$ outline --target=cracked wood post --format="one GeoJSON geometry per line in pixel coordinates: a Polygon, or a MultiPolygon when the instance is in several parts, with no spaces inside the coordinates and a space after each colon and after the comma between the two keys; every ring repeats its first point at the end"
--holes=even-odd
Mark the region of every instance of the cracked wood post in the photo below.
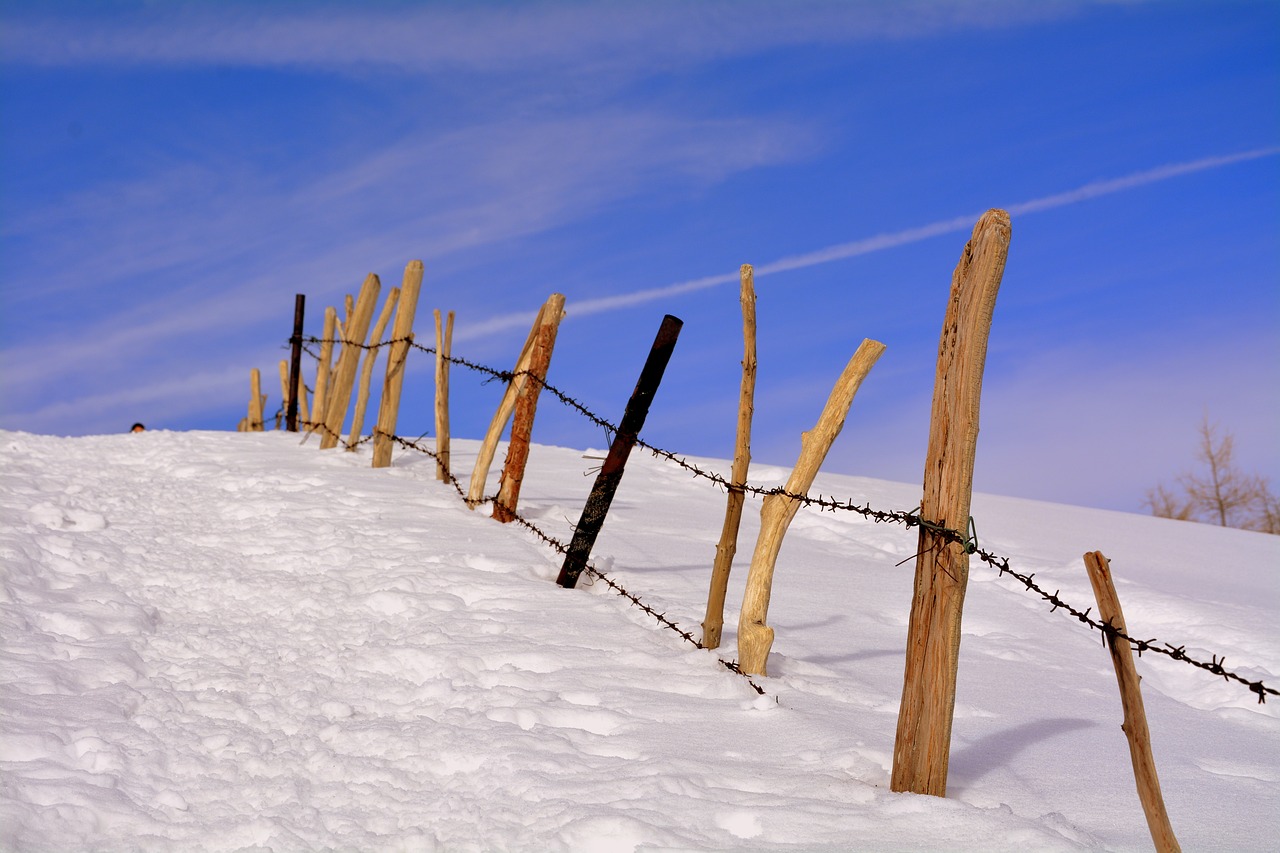
{"type": "MultiPolygon", "coordinates": [[[[1121,727],[1127,738],[1138,792],[1155,848],[1160,853],[1178,853],[1180,848],[1172,829],[1164,803],[1156,769],[1138,676],[1129,641],[1119,640],[1113,633],[1105,632],[1105,639],[1115,671],[1122,703],[1124,720],[1121,727]]],[[[1128,635],[1120,602],[1112,581],[1109,562],[1101,552],[1094,551],[1084,554],[1084,561],[1099,609],[1100,622],[1128,635]]]]}
{"type": "Polygon", "coordinates": [[[466,499],[467,506],[473,510],[483,502],[483,492],[501,434],[514,408],[517,397],[526,384],[528,378],[525,374],[528,370],[539,331],[545,318],[554,314],[558,323],[563,314],[564,297],[560,294],[552,294],[539,310],[513,370],[514,375],[507,387],[480,446],[469,484],[466,499]]]}
{"type": "MultiPolygon", "coordinates": [[[[761,527],[747,577],[738,630],[739,665],[743,673],[767,675],[767,660],[776,633],[766,623],[776,561],[786,532],[800,505],[799,499],[782,495],[769,495],[764,500],[761,512],[761,527]]],[[[815,426],[802,434],[802,447],[795,466],[785,486],[787,492],[797,495],[806,494],[827,454],[842,428],[853,400],[862,382],[885,349],[885,344],[865,338],[838,378],[815,426]]]]}
{"type": "Polygon", "coordinates": [[[719,648],[723,629],[723,613],[728,581],[736,549],[745,496],[742,488],[747,481],[750,459],[750,437],[753,414],[753,400],[757,364],[756,353],[756,298],[753,285],[753,267],[747,263],[740,267],[740,299],[743,318],[744,353],[734,459],[732,465],[726,511],[721,536],[716,549],[703,628],[702,646],[709,649],[719,648]]]}
{"type": "Polygon", "coordinates": [[[247,418],[247,431],[264,431],[263,415],[266,396],[261,394],[261,380],[259,368],[252,368],[250,377],[251,383],[251,395],[248,407],[247,418]]]}
{"type": "Polygon", "coordinates": [[[325,308],[319,361],[317,367],[317,375],[312,408],[314,419],[308,423],[307,435],[313,433],[322,422],[331,367],[333,344],[337,322],[336,309],[331,306],[325,308]]]}
{"type": "MultiPolygon", "coordinates": [[[[1011,239],[1008,213],[994,208],[980,217],[955,269],[940,339],[920,517],[936,525],[968,532],[982,378],[993,311],[1011,239]]],[[[936,531],[921,526],[907,641],[904,683],[895,740],[891,790],[945,796],[957,674],[963,602],[968,578],[968,555],[964,542],[953,542],[936,531]]]]}
{"type": "Polygon", "coordinates": [[[321,438],[320,449],[329,449],[337,446],[341,438],[342,428],[350,403],[360,359],[381,287],[377,274],[369,273],[363,283],[359,295],[343,329],[343,342],[337,364],[330,382],[329,398],[326,403],[323,434],[321,438]]]}
{"type": "Polygon", "coordinates": [[[517,395],[506,460],[500,478],[499,492],[492,513],[494,519],[504,523],[514,520],[525,469],[529,453],[532,429],[538,397],[545,382],[553,352],[559,324],[564,314],[562,309],[564,298],[558,294],[551,298],[559,297],[559,310],[548,301],[549,308],[542,318],[528,368],[530,375],[517,395]]]}
{"type": "Polygon", "coordinates": [[[442,333],[441,313],[437,308],[434,312],[436,343],[435,386],[436,391],[434,408],[436,437],[436,475],[438,480],[445,482],[450,481],[450,437],[448,399],[449,376],[452,336],[455,314],[452,310],[448,312],[445,328],[442,333]]]}
{"type": "MultiPolygon", "coordinates": [[[[291,432],[298,432],[299,396],[298,390],[301,383],[301,364],[302,342],[305,308],[305,294],[296,294],[293,333],[290,339],[291,347],[291,356],[287,383],[284,389],[284,400],[286,400],[286,429],[291,432]]],[[[303,420],[307,420],[304,413],[303,420]]]]}
{"type": "Polygon", "coordinates": [[[347,444],[347,450],[354,451],[360,441],[367,410],[372,374],[382,343],[382,337],[398,302],[400,294],[400,287],[393,287],[389,293],[379,317],[369,337],[370,348],[366,350],[361,367],[358,395],[353,414],[353,421],[347,444]]]}
{"type": "Polygon", "coordinates": [[[574,531],[557,583],[564,588],[575,588],[580,573],[585,569],[592,548],[602,526],[624,472],[626,462],[646,419],[651,403],[665,371],[683,324],[681,320],[671,315],[665,315],[635,387],[628,402],[607,456],[599,472],[574,531]]]}
{"type": "Polygon", "coordinates": [[[413,335],[413,325],[424,272],[422,260],[413,260],[406,265],[401,286],[401,293],[396,312],[378,418],[374,431],[374,445],[372,468],[390,467],[393,444],[405,367],[413,335]]]}

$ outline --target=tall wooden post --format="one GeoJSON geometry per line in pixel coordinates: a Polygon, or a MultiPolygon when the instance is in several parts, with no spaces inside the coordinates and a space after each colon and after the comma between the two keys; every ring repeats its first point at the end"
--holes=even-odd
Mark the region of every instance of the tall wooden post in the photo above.
{"type": "Polygon", "coordinates": [[[323,423],[331,365],[334,338],[338,324],[336,310],[331,305],[325,308],[320,354],[317,370],[316,384],[312,404],[312,419],[308,428],[308,434],[313,432],[323,423]]]}
{"type": "Polygon", "coordinates": [[[291,356],[286,397],[287,402],[286,419],[286,430],[292,432],[298,432],[299,390],[301,382],[301,364],[302,342],[305,308],[305,294],[296,294],[293,333],[290,339],[291,347],[291,356]]]}
{"type": "Polygon", "coordinates": [[[450,461],[450,436],[448,403],[449,397],[449,376],[452,334],[455,316],[453,311],[448,312],[446,324],[442,331],[441,313],[437,308],[434,312],[436,339],[435,395],[436,463],[437,480],[447,482],[451,476],[450,461]]]}
{"type": "MultiPolygon", "coordinates": [[[[766,675],[768,655],[774,640],[774,631],[766,622],[776,561],[786,532],[800,505],[798,498],[774,494],[765,498],[761,511],[761,527],[748,574],[739,622],[738,637],[739,665],[743,673],[766,675]]],[[[862,382],[885,349],[885,344],[865,338],[838,378],[819,418],[813,429],[803,433],[801,451],[784,490],[793,495],[806,495],[829,450],[842,428],[853,400],[862,382]]]]}
{"type": "MultiPolygon", "coordinates": [[[[1116,675],[1123,707],[1122,729],[1127,738],[1139,796],[1157,853],[1179,853],[1180,847],[1173,832],[1165,806],[1156,769],[1138,676],[1129,642],[1120,640],[1112,633],[1106,633],[1106,641],[1116,675]]],[[[1083,557],[1099,609],[1100,620],[1118,631],[1128,634],[1120,602],[1112,581],[1109,562],[1101,552],[1088,552],[1083,557]]]]}
{"type": "Polygon", "coordinates": [[[386,374],[380,405],[378,421],[374,431],[374,446],[372,468],[390,467],[393,443],[392,437],[395,433],[405,365],[410,347],[415,314],[424,272],[422,260],[413,260],[406,266],[401,288],[401,294],[394,324],[386,374]]]}
{"type": "Polygon", "coordinates": [[[747,481],[750,459],[750,435],[753,416],[753,400],[757,365],[756,350],[756,323],[755,312],[756,298],[753,285],[753,267],[747,263],[740,267],[740,299],[743,318],[744,353],[734,459],[732,465],[726,512],[720,539],[716,548],[703,629],[702,643],[705,648],[714,649],[720,647],[723,624],[723,613],[729,576],[735,554],[745,496],[743,489],[747,481]]]}
{"type": "MultiPolygon", "coordinates": [[[[980,217],[955,270],[940,340],[920,517],[935,525],[967,532],[970,509],[982,379],[992,315],[1007,256],[1011,230],[1007,212],[993,208],[980,217]]],[[[921,526],[907,644],[904,683],[895,742],[891,790],[945,796],[958,664],[962,610],[968,575],[967,546],[921,526]]]]}
{"type": "Polygon", "coordinates": [[[370,346],[363,358],[356,403],[353,415],[352,427],[348,440],[348,450],[354,451],[362,436],[362,431],[367,409],[372,374],[386,327],[399,300],[400,288],[395,286],[389,293],[379,317],[370,335],[370,346]]]}
{"type": "Polygon", "coordinates": [[[380,290],[380,280],[376,274],[370,272],[363,283],[359,295],[343,329],[343,342],[336,367],[330,381],[330,389],[323,418],[324,424],[320,446],[321,450],[336,447],[340,440],[344,421],[349,406],[359,364],[380,290]]]}
{"type": "Polygon", "coordinates": [[[624,412],[619,428],[585,505],[557,581],[562,587],[574,588],[585,566],[622,477],[627,459],[647,416],[648,411],[682,328],[682,321],[671,315],[665,315],[642,371],[624,412]]]}

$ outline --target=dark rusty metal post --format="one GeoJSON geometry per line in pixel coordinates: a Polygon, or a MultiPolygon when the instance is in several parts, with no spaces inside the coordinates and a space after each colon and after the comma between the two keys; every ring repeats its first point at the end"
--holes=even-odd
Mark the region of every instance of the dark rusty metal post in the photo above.
{"type": "Polygon", "coordinates": [[[295,310],[293,334],[290,339],[291,347],[291,362],[289,378],[289,399],[286,414],[286,429],[291,432],[298,432],[297,420],[298,416],[301,379],[301,361],[305,300],[305,294],[295,294],[295,310]]]}
{"type": "Polygon", "coordinates": [[[585,505],[557,581],[562,587],[574,588],[581,573],[584,569],[623,474],[626,461],[641,429],[682,327],[682,321],[671,315],[665,315],[659,330],[606,458],[585,505]]]}

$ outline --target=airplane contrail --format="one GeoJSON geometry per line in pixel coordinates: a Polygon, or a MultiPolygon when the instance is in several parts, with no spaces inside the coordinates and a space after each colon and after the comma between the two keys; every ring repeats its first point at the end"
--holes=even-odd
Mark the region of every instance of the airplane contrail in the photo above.
{"type": "MultiPolygon", "coordinates": [[[[1004,209],[1013,217],[1057,208],[1190,174],[1280,154],[1280,147],[1269,147],[1163,166],[1118,178],[1091,182],[1072,190],[1009,205],[1004,209]]],[[[754,266],[755,275],[760,276],[814,266],[922,241],[937,236],[970,230],[982,212],[952,218],[913,228],[852,241],[754,266]]],[[[578,317],[615,310],[664,298],[698,291],[740,280],[736,270],[731,273],[712,275],[663,286],[569,303],[569,316],[578,317]]],[[[471,327],[458,337],[465,340],[485,336],[501,330],[529,325],[537,312],[524,312],[497,316],[471,327]]]]}

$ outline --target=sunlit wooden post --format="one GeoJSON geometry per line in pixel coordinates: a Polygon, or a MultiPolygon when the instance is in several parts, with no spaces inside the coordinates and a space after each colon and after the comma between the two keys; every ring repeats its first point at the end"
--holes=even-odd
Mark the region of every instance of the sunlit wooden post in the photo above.
{"type": "Polygon", "coordinates": [[[347,449],[354,451],[361,438],[368,403],[372,373],[381,345],[382,337],[400,296],[400,287],[393,287],[389,293],[379,317],[370,336],[370,347],[365,353],[361,367],[361,373],[357,398],[353,415],[352,429],[349,435],[347,449]]]}
{"type": "Polygon", "coordinates": [[[413,260],[406,266],[401,288],[401,294],[395,318],[377,424],[374,431],[374,447],[372,468],[390,467],[393,444],[405,367],[412,339],[414,318],[424,273],[422,260],[413,260]]]}
{"type": "Polygon", "coordinates": [[[449,382],[451,343],[455,315],[453,311],[448,312],[446,324],[442,330],[441,313],[437,308],[434,313],[436,340],[435,392],[436,466],[437,479],[447,482],[451,476],[450,461],[449,394],[449,382]]]}
{"type": "Polygon", "coordinates": [[[336,309],[330,306],[325,309],[320,355],[317,370],[316,384],[312,404],[312,419],[308,426],[308,433],[312,432],[323,423],[327,390],[331,368],[333,346],[337,324],[336,309]]]}
{"type": "Polygon", "coordinates": [[[921,526],[907,643],[904,683],[895,741],[891,790],[945,796],[961,633],[961,618],[968,576],[968,553],[964,542],[957,542],[934,529],[934,525],[967,533],[969,519],[983,371],[992,317],[1008,251],[1011,229],[1006,211],[991,209],[979,219],[955,269],[940,341],[920,516],[931,526],[921,526]]]}
{"type": "Polygon", "coordinates": [[[349,311],[348,318],[343,330],[343,342],[336,367],[330,381],[330,389],[323,419],[324,424],[320,447],[326,449],[335,448],[341,439],[342,428],[349,405],[360,359],[381,287],[377,274],[369,273],[364,281],[353,309],[349,311]]]}
{"type": "Polygon", "coordinates": [[[264,431],[264,417],[265,395],[261,395],[261,380],[259,368],[251,368],[251,393],[247,416],[247,431],[264,431]]]}

